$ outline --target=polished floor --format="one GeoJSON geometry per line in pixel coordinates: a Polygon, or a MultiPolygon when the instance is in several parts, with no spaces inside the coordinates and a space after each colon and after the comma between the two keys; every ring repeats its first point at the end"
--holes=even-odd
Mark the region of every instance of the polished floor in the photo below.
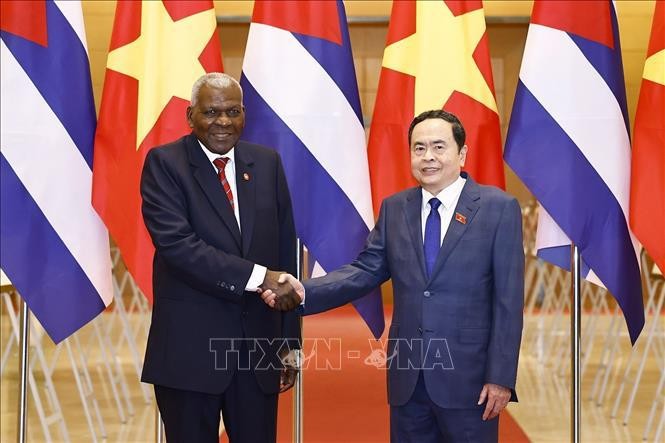
{"type": "MultiPolygon", "coordinates": [[[[78,335],[78,340],[56,348],[46,336],[41,339],[43,359],[35,346],[30,349],[38,394],[44,410],[53,411],[46,380],[40,367],[42,360],[52,372],[53,384],[65,421],[52,418],[48,430],[52,441],[67,441],[61,424],[65,422],[67,436],[71,442],[154,442],[154,407],[151,401],[147,401],[138,380],[132,350],[120,335],[118,325],[107,328],[116,320],[111,313],[104,313],[100,322],[108,329],[113,347],[119,350],[113,365],[107,367],[101,351],[96,332],[105,330],[88,324],[78,335]],[[77,376],[85,389],[86,377],[83,371],[73,372],[70,356],[78,362],[85,360],[99,413],[98,420],[92,396],[88,396],[90,419],[96,435],[92,434],[77,384],[77,376]],[[117,367],[126,381],[127,395],[123,398],[121,385],[115,385],[121,406],[114,400],[114,386],[108,373],[117,367]]],[[[642,441],[649,414],[654,416],[652,427],[646,441],[654,441],[657,426],[663,414],[663,392],[657,390],[663,369],[663,338],[654,340],[644,362],[644,370],[636,391],[631,414],[625,426],[623,422],[633,381],[626,382],[620,396],[621,379],[628,366],[629,379],[634,378],[649,334],[643,334],[637,345],[637,353],[631,358],[631,348],[625,334],[619,333],[614,341],[608,341],[607,331],[613,326],[611,315],[599,315],[593,325],[595,339],[587,349],[582,386],[582,412],[581,431],[582,441],[604,443],[642,441]],[[618,396],[617,418],[610,417],[618,396]],[[660,401],[652,412],[654,398],[660,401]]],[[[569,409],[570,401],[568,340],[564,331],[569,319],[564,315],[558,320],[563,327],[553,328],[553,318],[544,318],[544,314],[533,314],[526,317],[517,391],[521,402],[509,406],[509,412],[532,442],[569,442],[569,409]]],[[[17,346],[11,337],[11,322],[3,305],[0,328],[4,367],[0,388],[1,401],[0,441],[5,442],[16,441],[17,424],[18,360],[17,346]],[[7,353],[8,340],[13,344],[7,353]]],[[[321,433],[308,432],[307,421],[325,420],[325,415],[342,406],[331,401],[328,410],[311,410],[305,400],[305,441],[377,441],[369,438],[356,439],[339,432],[344,423],[330,429],[330,437],[312,437],[321,433]]],[[[47,442],[34,395],[29,395],[28,442],[47,442]]],[[[305,390],[326,389],[319,397],[344,389],[343,375],[327,378],[324,389],[305,382],[305,390]]],[[[143,353],[144,340],[143,317],[139,314],[129,314],[139,354],[143,353]]],[[[315,331],[317,321],[340,321],[331,313],[306,319],[304,328],[315,331]]],[[[377,375],[373,387],[377,401],[385,397],[382,375],[377,375]]],[[[346,409],[361,393],[345,392],[346,409]]],[[[659,316],[655,330],[662,335],[664,318],[659,316]]],[[[347,317],[357,326],[366,331],[356,316],[347,317]]],[[[290,432],[280,433],[280,441],[290,441],[290,432]]],[[[590,334],[591,323],[585,318],[585,333],[590,334]]],[[[351,411],[355,416],[363,411],[351,411]]],[[[377,423],[381,428],[388,424],[377,423]]],[[[33,335],[33,345],[38,341],[33,335]]],[[[280,405],[283,410],[290,405],[280,405]]]]}

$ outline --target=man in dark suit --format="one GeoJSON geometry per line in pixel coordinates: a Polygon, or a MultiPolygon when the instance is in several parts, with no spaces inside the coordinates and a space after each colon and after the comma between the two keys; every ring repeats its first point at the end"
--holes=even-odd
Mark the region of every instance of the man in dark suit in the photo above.
{"type": "Polygon", "coordinates": [[[296,265],[296,239],[290,197],[280,159],[275,151],[239,140],[244,126],[244,111],[241,86],[227,74],[213,73],[202,77],[193,85],[191,106],[186,111],[192,133],[172,143],[152,149],[147,155],[141,180],[142,208],[145,223],[155,246],[153,269],[154,303],[142,379],[153,386],[169,442],[218,442],[220,410],[231,442],[274,442],[276,437],[277,395],[294,384],[298,369],[282,366],[280,359],[298,346],[300,338],[299,318],[295,312],[281,313],[267,307],[256,292],[269,287],[287,299],[300,301],[290,285],[277,285],[278,271],[294,272],[296,265]]]}
{"type": "MultiPolygon", "coordinates": [[[[517,201],[497,188],[479,185],[461,170],[466,158],[465,132],[457,117],[443,110],[423,112],[414,119],[409,129],[412,174],[421,186],[403,191],[384,200],[376,226],[369,236],[365,248],[354,262],[324,276],[305,281],[304,314],[311,314],[332,309],[359,297],[391,278],[394,292],[394,307],[388,345],[388,396],[391,407],[391,442],[496,442],[498,438],[498,414],[511,399],[517,401],[514,392],[523,319],[524,263],[520,207],[517,201]]],[[[266,290],[261,297],[268,303],[282,310],[281,298],[266,290]]]]}

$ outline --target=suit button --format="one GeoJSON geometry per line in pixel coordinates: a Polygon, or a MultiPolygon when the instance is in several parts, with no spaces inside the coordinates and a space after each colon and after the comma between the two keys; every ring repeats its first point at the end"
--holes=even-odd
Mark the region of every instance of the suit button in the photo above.
{"type": "Polygon", "coordinates": [[[231,285],[229,289],[232,291],[235,291],[235,285],[231,285]]]}
{"type": "Polygon", "coordinates": [[[430,291],[424,291],[423,295],[426,297],[430,297],[431,295],[430,291]]]}

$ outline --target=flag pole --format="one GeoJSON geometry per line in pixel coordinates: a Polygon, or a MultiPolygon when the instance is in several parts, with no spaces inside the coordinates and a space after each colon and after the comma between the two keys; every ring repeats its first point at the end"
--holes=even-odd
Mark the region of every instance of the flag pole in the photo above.
{"type": "Polygon", "coordinates": [[[160,443],[164,442],[164,427],[160,412],[157,404],[155,400],[155,439],[156,443],[160,443]]]}
{"type": "Polygon", "coordinates": [[[571,269],[572,273],[571,286],[572,303],[571,304],[571,367],[571,408],[570,412],[571,426],[571,430],[570,439],[571,443],[579,443],[581,434],[580,429],[581,420],[580,389],[580,351],[581,329],[581,290],[580,267],[580,256],[578,248],[575,244],[571,244],[571,269]]]}
{"type": "Polygon", "coordinates": [[[18,424],[17,443],[25,443],[27,432],[26,424],[27,408],[27,376],[29,364],[29,325],[30,321],[29,314],[29,310],[27,304],[23,298],[20,298],[20,327],[19,348],[20,352],[19,367],[19,372],[20,382],[18,404],[18,424]]]}
{"type": "MultiPolygon", "coordinates": [[[[294,409],[293,438],[293,443],[303,443],[303,383],[302,360],[303,354],[301,349],[296,355],[296,364],[299,369],[299,373],[296,379],[294,390],[293,405],[294,409]]],[[[300,238],[297,238],[296,252],[297,266],[297,273],[296,278],[302,282],[305,273],[304,264],[304,246],[300,238]]],[[[302,332],[303,325],[302,317],[299,319],[302,332]]]]}

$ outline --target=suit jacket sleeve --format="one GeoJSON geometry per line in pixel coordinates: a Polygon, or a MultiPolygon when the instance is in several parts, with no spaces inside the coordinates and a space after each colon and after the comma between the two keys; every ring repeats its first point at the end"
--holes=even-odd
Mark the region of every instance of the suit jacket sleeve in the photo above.
{"type": "MultiPolygon", "coordinates": [[[[280,269],[293,275],[297,274],[297,263],[296,250],[297,248],[295,227],[289,190],[280,157],[277,155],[277,188],[279,215],[279,233],[280,269]]],[[[289,347],[292,349],[300,349],[301,336],[300,315],[295,311],[283,312],[282,331],[283,337],[289,339],[289,347]]]]}
{"type": "Polygon", "coordinates": [[[374,228],[370,233],[364,248],[353,262],[329,273],[325,276],[308,280],[304,284],[306,291],[306,297],[303,311],[305,315],[313,314],[329,310],[343,305],[366,295],[372,290],[390,278],[389,266],[387,256],[386,225],[388,225],[386,203],[381,206],[380,215],[374,228]]]}
{"type": "Polygon", "coordinates": [[[486,371],[486,382],[496,384],[510,388],[514,392],[523,322],[524,278],[524,255],[522,237],[522,222],[520,206],[513,197],[505,206],[495,235],[493,255],[493,276],[494,280],[493,313],[486,371]]]}
{"type": "Polygon", "coordinates": [[[169,267],[171,272],[189,285],[201,291],[236,302],[240,302],[247,282],[252,271],[254,263],[208,244],[197,235],[190,223],[185,193],[180,184],[178,166],[167,160],[166,155],[160,155],[161,150],[153,149],[147,155],[141,179],[142,209],[145,224],[150,234],[157,253],[169,267]],[[222,279],[227,282],[237,282],[231,285],[219,286],[222,279]]]}

